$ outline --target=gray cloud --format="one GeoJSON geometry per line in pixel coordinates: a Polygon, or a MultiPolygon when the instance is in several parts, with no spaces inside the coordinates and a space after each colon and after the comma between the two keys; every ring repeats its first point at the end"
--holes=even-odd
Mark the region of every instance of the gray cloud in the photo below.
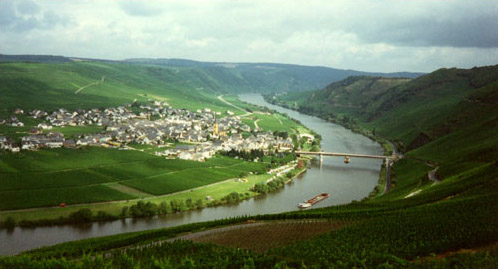
{"type": "Polygon", "coordinates": [[[437,46],[460,47],[474,47],[487,48],[498,47],[498,13],[490,14],[489,13],[476,16],[470,16],[452,17],[440,18],[433,16],[423,16],[415,18],[394,20],[380,25],[374,23],[355,30],[361,39],[371,43],[383,42],[397,45],[410,46],[437,46]]]}
{"type": "Polygon", "coordinates": [[[24,32],[39,29],[52,29],[59,25],[67,25],[70,21],[68,17],[57,15],[53,10],[42,11],[38,4],[30,0],[25,0],[21,1],[0,1],[0,25],[2,31],[24,32]]]}
{"type": "Polygon", "coordinates": [[[34,2],[30,0],[25,0],[17,2],[17,9],[20,14],[29,15],[35,15],[40,11],[40,7],[34,2]]]}
{"type": "Polygon", "coordinates": [[[0,3],[0,29],[3,31],[10,28],[12,24],[14,24],[15,23],[16,13],[15,7],[12,1],[3,1],[1,2],[0,3]]]}
{"type": "Polygon", "coordinates": [[[134,57],[181,58],[210,61],[255,62],[276,62],[309,65],[322,65],[338,68],[371,71],[430,71],[442,67],[468,67],[497,64],[498,2],[485,0],[465,1],[433,1],[425,0],[403,1],[323,1],[319,0],[295,1],[260,0],[246,1],[217,0],[203,1],[170,0],[166,1],[114,1],[100,0],[59,1],[43,0],[35,1],[0,0],[0,50],[7,54],[51,54],[91,58],[122,59],[134,57]]]}
{"type": "Polygon", "coordinates": [[[146,17],[159,15],[163,12],[162,8],[148,4],[146,1],[122,1],[118,4],[124,12],[129,15],[134,16],[146,17]]]}

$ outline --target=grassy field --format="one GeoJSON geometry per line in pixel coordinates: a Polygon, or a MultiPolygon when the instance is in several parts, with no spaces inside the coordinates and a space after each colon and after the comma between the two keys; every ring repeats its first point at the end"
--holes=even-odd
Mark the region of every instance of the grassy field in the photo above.
{"type": "MultiPolygon", "coordinates": [[[[94,62],[53,63],[52,64],[6,63],[1,63],[2,75],[0,82],[2,95],[0,117],[10,115],[14,109],[20,107],[27,111],[34,109],[54,110],[63,107],[67,109],[88,108],[102,108],[130,103],[134,100],[145,102],[149,99],[166,101],[175,107],[193,110],[208,107],[215,111],[224,112],[233,108],[217,99],[213,92],[217,88],[203,88],[203,81],[199,81],[190,68],[151,66],[94,62]]],[[[218,88],[219,92],[224,89],[218,88]]]]}
{"type": "Polygon", "coordinates": [[[33,208],[43,206],[55,206],[61,203],[72,204],[76,204],[102,202],[116,200],[123,200],[132,199],[136,196],[129,195],[103,185],[95,185],[93,186],[83,186],[67,188],[37,189],[33,189],[18,191],[2,191],[1,206],[1,210],[10,209],[33,208]]]}
{"type": "MultiPolygon", "coordinates": [[[[42,122],[42,120],[38,119],[34,119],[26,115],[16,115],[16,116],[20,121],[24,123],[24,127],[15,127],[4,124],[5,125],[0,125],[0,134],[4,136],[12,138],[16,140],[20,140],[21,137],[24,136],[28,135],[31,128],[38,125],[38,124],[42,122]]],[[[11,111],[8,115],[14,115],[11,111]]]]}
{"type": "Polygon", "coordinates": [[[109,188],[106,183],[119,183],[146,193],[161,195],[184,190],[224,180],[230,178],[235,178],[244,173],[261,170],[265,164],[259,163],[246,162],[226,157],[217,157],[208,159],[205,163],[175,159],[166,159],[143,152],[89,147],[81,149],[60,149],[44,150],[14,154],[5,153],[0,161],[0,182],[1,210],[49,206],[55,206],[61,203],[71,204],[130,199],[138,197],[132,192],[121,193],[118,188],[109,188]]]}
{"type": "Polygon", "coordinates": [[[217,182],[224,179],[239,177],[242,172],[241,170],[230,169],[210,168],[200,168],[186,169],[176,172],[172,172],[164,174],[158,174],[145,179],[138,179],[125,181],[121,184],[149,193],[157,195],[166,194],[180,191],[193,188],[200,186],[217,182]]]}
{"type": "Polygon", "coordinates": [[[11,217],[17,221],[25,220],[34,221],[42,219],[56,219],[60,217],[67,217],[72,213],[84,208],[88,208],[95,212],[99,211],[103,211],[116,216],[120,214],[122,207],[126,206],[130,207],[142,199],[158,204],[162,202],[169,202],[173,200],[185,200],[189,198],[195,201],[200,199],[206,202],[206,197],[210,196],[215,200],[219,200],[232,192],[243,193],[249,193],[248,197],[252,197],[257,194],[247,190],[255,184],[265,181],[272,176],[264,173],[264,175],[250,175],[244,178],[248,181],[239,182],[237,179],[229,179],[212,184],[198,187],[193,189],[174,193],[166,195],[156,196],[144,194],[134,189],[125,189],[128,187],[115,183],[102,184],[111,189],[116,189],[122,194],[134,196],[128,200],[122,201],[116,201],[105,203],[82,204],[66,207],[40,208],[36,208],[20,211],[0,212],[0,221],[3,221],[9,217],[11,217]]]}
{"type": "Polygon", "coordinates": [[[243,118],[242,121],[246,124],[250,126],[251,128],[255,128],[256,124],[256,120],[258,127],[265,131],[286,131],[289,133],[297,133],[299,125],[295,122],[279,114],[261,114],[255,113],[243,118]]]}
{"type": "Polygon", "coordinates": [[[306,127],[302,125],[297,123],[284,115],[277,113],[268,113],[266,108],[262,108],[257,106],[240,101],[236,96],[232,95],[225,95],[223,99],[240,108],[246,110],[245,112],[241,110],[234,108],[231,109],[235,114],[240,115],[244,115],[242,118],[242,122],[246,124],[252,128],[252,129],[256,127],[255,122],[257,121],[258,126],[264,131],[286,131],[289,133],[297,133],[301,134],[310,132],[306,127]],[[248,111],[252,111],[253,113],[248,114],[248,111]]]}
{"type": "MultiPolygon", "coordinates": [[[[26,115],[17,115],[18,119],[26,125],[22,127],[15,127],[7,125],[0,125],[0,134],[7,137],[14,139],[16,141],[20,141],[20,138],[30,134],[29,132],[31,128],[36,127],[40,123],[45,121],[41,119],[34,119],[26,115]]],[[[56,132],[64,133],[65,139],[74,138],[78,135],[85,134],[91,134],[100,132],[104,130],[102,126],[91,125],[89,126],[74,126],[54,127],[49,130],[43,130],[43,133],[56,132]]]]}

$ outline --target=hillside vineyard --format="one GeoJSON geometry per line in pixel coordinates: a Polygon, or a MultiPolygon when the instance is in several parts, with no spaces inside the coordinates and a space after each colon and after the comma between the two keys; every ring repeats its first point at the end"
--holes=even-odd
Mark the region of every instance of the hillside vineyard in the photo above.
{"type": "Polygon", "coordinates": [[[108,61],[45,56],[22,56],[2,55],[0,126],[0,208],[1,238],[11,239],[28,227],[36,234],[42,225],[49,229],[83,224],[105,227],[117,219],[133,227],[132,217],[140,225],[157,223],[158,219],[193,218],[202,212],[244,209],[261,197],[261,204],[272,195],[285,195],[308,179],[305,174],[338,173],[328,179],[334,190],[317,190],[295,198],[288,210],[263,211],[259,214],[237,214],[208,218],[201,222],[124,233],[63,243],[0,258],[1,268],[35,267],[85,268],[164,267],[260,268],[335,267],[494,267],[498,260],[498,184],[496,134],[498,98],[498,66],[487,66],[470,69],[440,69],[430,73],[369,73],[326,68],[273,64],[233,64],[161,59],[134,59],[123,61],[108,61]],[[375,174],[375,181],[361,198],[341,203],[341,184],[368,184],[353,176],[361,173],[375,174]],[[270,103],[316,117],[304,124],[292,118],[294,111],[283,111],[265,102],[247,103],[239,93],[258,92],[270,103]],[[347,159],[335,157],[321,164],[308,155],[298,153],[318,151],[351,153],[347,159]],[[316,133],[312,124],[329,124],[331,129],[344,127],[356,133],[316,133]],[[297,209],[298,203],[321,194],[329,197],[305,210],[297,209]],[[371,163],[354,157],[362,154],[383,155],[394,161],[375,160],[371,163]],[[369,138],[361,149],[369,152],[353,152],[360,148],[352,142],[355,135],[369,138]],[[342,134],[342,144],[328,142],[342,134]],[[337,181],[339,173],[349,180],[337,181]]]}

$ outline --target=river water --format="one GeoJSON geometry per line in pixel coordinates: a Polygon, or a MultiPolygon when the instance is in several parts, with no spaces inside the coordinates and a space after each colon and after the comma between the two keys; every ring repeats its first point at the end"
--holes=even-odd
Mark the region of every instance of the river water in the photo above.
{"type": "MultiPolygon", "coordinates": [[[[236,205],[226,205],[199,210],[145,219],[134,220],[130,219],[76,226],[70,225],[33,228],[16,228],[10,231],[4,229],[0,230],[0,255],[12,255],[31,249],[69,241],[101,236],[168,227],[191,223],[225,218],[232,216],[264,214],[297,210],[297,204],[320,193],[327,192],[331,194],[329,198],[315,205],[314,208],[342,204],[365,198],[375,186],[377,182],[382,161],[373,159],[352,159],[349,164],[344,164],[344,159],[340,157],[325,157],[321,166],[318,161],[312,163],[311,168],[281,190],[244,201],[236,205]]],[[[285,113],[321,135],[323,140],[321,146],[324,151],[382,155],[382,148],[375,142],[363,136],[354,133],[338,125],[327,122],[318,118],[306,115],[267,103],[260,94],[243,94],[238,97],[246,102],[262,106],[266,106],[280,112],[285,113]]]]}

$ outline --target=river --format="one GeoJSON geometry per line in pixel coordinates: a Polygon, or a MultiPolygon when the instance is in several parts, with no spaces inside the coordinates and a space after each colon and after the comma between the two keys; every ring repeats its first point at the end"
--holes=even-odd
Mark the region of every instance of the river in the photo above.
{"type": "MultiPolygon", "coordinates": [[[[314,208],[342,204],[366,197],[375,186],[377,182],[382,161],[373,159],[351,159],[350,164],[345,164],[343,158],[337,157],[324,157],[322,165],[314,161],[309,169],[281,190],[244,201],[236,205],[227,205],[145,219],[134,220],[130,219],[83,225],[72,225],[31,228],[18,228],[8,231],[4,229],[0,230],[0,255],[12,255],[31,249],[69,241],[108,235],[168,227],[191,223],[225,218],[232,216],[276,213],[297,210],[297,204],[320,193],[327,192],[331,194],[329,198],[315,205],[314,208]]],[[[260,94],[245,94],[238,96],[242,101],[268,107],[296,119],[322,136],[322,142],[321,146],[324,151],[382,155],[382,149],[379,144],[361,135],[353,133],[341,126],[327,122],[321,119],[267,103],[260,94]]]]}

